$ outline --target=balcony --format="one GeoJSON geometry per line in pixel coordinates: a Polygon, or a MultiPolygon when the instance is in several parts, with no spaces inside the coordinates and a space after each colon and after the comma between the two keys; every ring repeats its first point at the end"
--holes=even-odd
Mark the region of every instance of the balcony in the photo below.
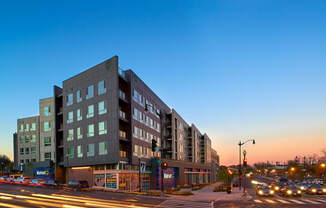
{"type": "Polygon", "coordinates": [[[63,113],[63,108],[61,106],[58,110],[57,115],[62,115],[63,113]]]}
{"type": "Polygon", "coordinates": [[[124,102],[128,103],[127,99],[126,98],[126,94],[121,90],[119,90],[119,96],[120,100],[124,101],[124,102]]]}
{"type": "Polygon", "coordinates": [[[129,121],[126,119],[126,113],[121,110],[119,112],[119,118],[124,121],[127,122],[129,121]]]}

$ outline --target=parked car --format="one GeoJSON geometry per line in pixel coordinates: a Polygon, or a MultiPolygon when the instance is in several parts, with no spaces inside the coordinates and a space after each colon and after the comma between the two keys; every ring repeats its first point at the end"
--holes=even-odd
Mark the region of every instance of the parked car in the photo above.
{"type": "Polygon", "coordinates": [[[28,183],[33,179],[30,177],[19,177],[13,181],[16,181],[14,182],[21,183],[28,183]]]}
{"type": "Polygon", "coordinates": [[[275,192],[273,191],[275,190],[273,190],[267,186],[257,186],[256,193],[258,196],[273,196],[275,192]]]}
{"type": "Polygon", "coordinates": [[[30,184],[39,185],[45,185],[46,181],[42,179],[32,179],[30,182],[30,184]]]}
{"type": "Polygon", "coordinates": [[[47,187],[58,188],[59,184],[54,180],[50,179],[51,180],[48,180],[45,184],[47,187]]]}
{"type": "Polygon", "coordinates": [[[307,193],[310,194],[326,194],[326,188],[323,188],[321,185],[317,184],[311,184],[309,188],[307,189],[307,193]]]}
{"type": "Polygon", "coordinates": [[[89,190],[89,186],[87,181],[81,181],[71,180],[67,182],[69,183],[64,186],[64,190],[82,191],[89,190]]]}
{"type": "Polygon", "coordinates": [[[284,187],[280,190],[279,194],[280,192],[280,195],[285,196],[297,196],[301,197],[302,195],[302,191],[299,189],[294,185],[289,185],[284,187]]]}
{"type": "Polygon", "coordinates": [[[0,181],[7,181],[8,176],[1,176],[0,179],[0,181]]]}

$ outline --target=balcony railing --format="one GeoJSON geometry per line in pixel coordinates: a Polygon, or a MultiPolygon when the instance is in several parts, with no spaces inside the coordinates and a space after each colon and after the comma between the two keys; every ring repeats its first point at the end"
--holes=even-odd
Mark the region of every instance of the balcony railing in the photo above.
{"type": "Polygon", "coordinates": [[[124,112],[120,110],[119,112],[120,118],[126,119],[126,116],[125,112],[124,112]]]}

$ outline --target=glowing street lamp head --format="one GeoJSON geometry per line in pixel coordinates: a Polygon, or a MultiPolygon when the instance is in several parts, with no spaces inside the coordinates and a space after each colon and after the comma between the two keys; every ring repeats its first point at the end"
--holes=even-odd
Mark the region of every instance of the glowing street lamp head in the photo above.
{"type": "Polygon", "coordinates": [[[295,168],[293,167],[292,166],[290,170],[292,171],[295,171],[295,168]]]}
{"type": "Polygon", "coordinates": [[[326,166],[325,162],[324,164],[323,162],[320,166],[323,168],[325,168],[326,166]]]}

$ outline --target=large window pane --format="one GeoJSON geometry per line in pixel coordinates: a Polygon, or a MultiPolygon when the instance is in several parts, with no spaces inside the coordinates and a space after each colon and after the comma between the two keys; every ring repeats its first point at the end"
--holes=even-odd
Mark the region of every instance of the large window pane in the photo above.
{"type": "Polygon", "coordinates": [[[44,160],[46,161],[51,160],[51,152],[45,152],[44,155],[44,160]]]}
{"type": "Polygon", "coordinates": [[[80,157],[78,158],[83,157],[82,147],[83,146],[79,145],[77,147],[77,157],[80,157]]]}
{"type": "Polygon", "coordinates": [[[90,124],[92,125],[88,125],[88,130],[87,137],[91,137],[94,136],[94,124],[90,124]]]}
{"type": "Polygon", "coordinates": [[[70,158],[74,158],[74,147],[69,147],[68,150],[68,157],[70,158]]]}
{"type": "Polygon", "coordinates": [[[77,103],[81,102],[82,101],[81,92],[79,89],[76,93],[77,99],[76,98],[77,103]]]}
{"type": "Polygon", "coordinates": [[[82,139],[83,138],[82,131],[81,127],[78,127],[77,130],[77,139],[82,139]]]}
{"type": "Polygon", "coordinates": [[[81,109],[77,109],[77,121],[81,121],[82,119],[82,114],[81,109]]]}
{"type": "Polygon", "coordinates": [[[31,154],[36,154],[36,147],[31,147],[31,154]]]}
{"type": "Polygon", "coordinates": [[[72,123],[73,121],[73,111],[69,112],[68,113],[68,118],[67,123],[72,123]]]}
{"type": "Polygon", "coordinates": [[[94,105],[90,105],[89,107],[88,105],[88,109],[87,116],[85,117],[90,118],[94,116],[94,105]]]}
{"type": "Polygon", "coordinates": [[[107,146],[106,142],[100,142],[99,145],[99,155],[103,155],[107,154],[107,146]]]}
{"type": "Polygon", "coordinates": [[[69,129],[68,132],[67,142],[68,141],[72,141],[74,138],[74,130],[73,129],[69,129]]]}
{"type": "Polygon", "coordinates": [[[107,122],[105,121],[101,122],[99,122],[99,135],[106,134],[107,132],[107,122]]]}
{"type": "Polygon", "coordinates": [[[46,116],[50,116],[50,108],[51,107],[47,106],[43,108],[43,115],[46,116]]]}
{"type": "Polygon", "coordinates": [[[73,93],[69,93],[71,94],[68,94],[67,99],[67,106],[74,104],[73,103],[73,93]]]}
{"type": "Polygon", "coordinates": [[[45,133],[46,131],[50,131],[51,129],[50,122],[48,121],[46,122],[44,122],[44,129],[45,133]]]}
{"type": "Polygon", "coordinates": [[[104,81],[100,81],[98,84],[98,95],[100,95],[106,93],[105,82],[104,81]]]}
{"type": "Polygon", "coordinates": [[[94,85],[92,85],[88,87],[87,92],[86,99],[90,99],[90,98],[94,97],[94,85]]]}
{"type": "Polygon", "coordinates": [[[51,146],[51,137],[44,137],[44,146],[51,146]]]}
{"type": "Polygon", "coordinates": [[[98,114],[101,115],[107,113],[106,104],[106,102],[104,101],[100,102],[98,104],[98,114]]]}
{"type": "Polygon", "coordinates": [[[36,129],[36,123],[32,123],[31,127],[31,131],[35,131],[36,129]]]}
{"type": "Polygon", "coordinates": [[[94,155],[94,144],[88,144],[87,147],[87,157],[95,156],[94,155]]]}

